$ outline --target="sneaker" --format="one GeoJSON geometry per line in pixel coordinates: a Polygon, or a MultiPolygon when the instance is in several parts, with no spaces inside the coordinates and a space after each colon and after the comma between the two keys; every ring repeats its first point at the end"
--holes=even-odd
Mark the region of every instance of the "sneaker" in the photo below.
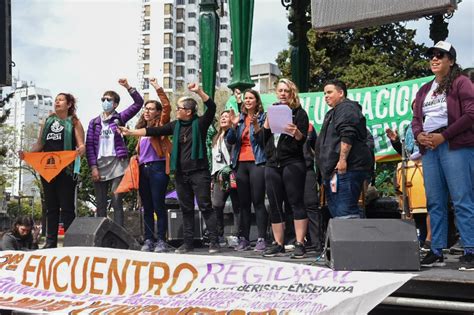
{"type": "Polygon", "coordinates": [[[225,247],[227,245],[227,241],[225,237],[221,236],[219,236],[218,239],[219,244],[221,247],[225,247]]]}
{"type": "Polygon", "coordinates": [[[261,252],[263,252],[266,248],[266,242],[264,238],[258,238],[255,246],[254,251],[261,252]]]}
{"type": "Polygon", "coordinates": [[[431,249],[428,254],[421,260],[421,267],[442,267],[446,265],[443,255],[439,256],[435,254],[431,249]]]}
{"type": "Polygon", "coordinates": [[[166,243],[165,242],[165,241],[160,239],[156,242],[154,250],[155,253],[163,253],[168,252],[168,248],[166,243]]]}
{"type": "Polygon", "coordinates": [[[270,247],[269,247],[263,252],[262,256],[267,257],[273,257],[283,253],[285,253],[285,248],[281,245],[275,242],[274,241],[270,247]]]}
{"type": "Polygon", "coordinates": [[[239,242],[239,237],[235,236],[228,236],[227,239],[227,244],[229,248],[234,248],[238,246],[239,242]]]}
{"type": "Polygon", "coordinates": [[[182,244],[180,247],[175,250],[175,253],[179,254],[183,254],[194,251],[194,247],[191,245],[186,244],[182,244]]]}
{"type": "Polygon", "coordinates": [[[250,249],[250,242],[243,237],[240,237],[239,243],[235,249],[237,251],[245,251],[250,249]]]}
{"type": "Polygon", "coordinates": [[[460,238],[453,246],[451,246],[449,250],[449,254],[453,255],[457,255],[462,254],[464,253],[464,249],[461,243],[461,242],[460,238]]]}
{"type": "Polygon", "coordinates": [[[459,270],[464,271],[474,271],[474,254],[472,253],[468,253],[470,254],[466,254],[460,257],[459,260],[461,262],[461,266],[459,269],[459,270]]]}
{"type": "Polygon", "coordinates": [[[220,247],[218,243],[212,242],[211,242],[209,246],[209,250],[207,251],[211,254],[218,253],[220,252],[220,247]]]}
{"type": "Polygon", "coordinates": [[[299,242],[295,242],[294,247],[294,251],[291,255],[290,258],[296,259],[300,259],[305,258],[306,251],[305,248],[304,244],[299,242]]]}
{"type": "Polygon", "coordinates": [[[426,239],[423,245],[420,249],[421,251],[425,252],[429,252],[431,249],[431,241],[427,240],[426,239]]]}
{"type": "Polygon", "coordinates": [[[146,239],[141,249],[141,251],[149,252],[153,251],[154,247],[154,244],[152,240],[150,239],[146,239]]]}

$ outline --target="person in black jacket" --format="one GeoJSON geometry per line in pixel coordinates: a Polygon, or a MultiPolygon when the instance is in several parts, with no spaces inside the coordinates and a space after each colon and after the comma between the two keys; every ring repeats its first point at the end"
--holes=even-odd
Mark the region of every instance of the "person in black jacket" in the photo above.
{"type": "Polygon", "coordinates": [[[275,242],[263,252],[263,256],[272,257],[285,252],[284,245],[284,225],[283,204],[285,192],[293,214],[296,238],[295,247],[292,258],[305,258],[304,240],[307,230],[308,219],[304,201],[304,192],[306,169],[303,147],[307,136],[309,121],[307,114],[301,106],[296,85],[291,80],[281,79],[278,83],[276,91],[279,102],[272,106],[289,106],[292,111],[292,123],[288,124],[284,133],[279,134],[271,132],[268,116],[264,124],[263,141],[267,160],[265,170],[266,189],[270,207],[270,215],[275,242]]]}
{"type": "Polygon", "coordinates": [[[373,168],[374,160],[373,154],[367,144],[367,133],[366,120],[358,103],[347,99],[347,89],[345,84],[338,80],[327,81],[324,88],[325,101],[331,108],[325,116],[322,128],[316,143],[316,162],[321,174],[330,213],[333,218],[360,218],[360,211],[358,201],[363,183],[373,168]]]}
{"type": "Polygon", "coordinates": [[[40,230],[39,228],[35,228],[33,220],[28,216],[19,216],[15,221],[12,226],[11,230],[4,234],[0,243],[0,250],[23,250],[21,251],[38,249],[38,239],[40,230]]]}
{"type": "Polygon", "coordinates": [[[176,120],[159,127],[151,127],[134,130],[130,130],[124,127],[120,127],[122,134],[138,136],[160,136],[173,135],[173,142],[170,165],[171,170],[175,170],[176,189],[180,207],[183,213],[183,225],[184,243],[174,252],[179,253],[186,253],[194,250],[193,244],[194,236],[194,197],[196,197],[198,206],[203,215],[210,238],[209,253],[219,252],[219,245],[217,240],[216,221],[216,214],[212,206],[210,189],[211,185],[211,178],[207,156],[206,141],[207,131],[213,121],[216,111],[216,104],[195,82],[188,85],[189,90],[196,93],[200,96],[207,108],[206,112],[201,116],[197,116],[197,103],[192,97],[183,97],[178,100],[176,120]]]}

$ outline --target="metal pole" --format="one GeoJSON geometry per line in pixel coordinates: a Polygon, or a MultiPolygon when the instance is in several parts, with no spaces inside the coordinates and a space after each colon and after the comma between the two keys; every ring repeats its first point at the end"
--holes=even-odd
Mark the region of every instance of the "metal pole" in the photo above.
{"type": "Polygon", "coordinates": [[[401,178],[402,192],[402,219],[407,219],[409,215],[409,213],[406,187],[407,167],[407,159],[404,136],[400,136],[401,140],[402,152],[401,178]]]}
{"type": "Polygon", "coordinates": [[[386,297],[380,304],[387,305],[413,307],[433,309],[439,309],[444,310],[457,311],[474,312],[474,303],[441,300],[425,299],[412,298],[398,297],[386,297]]]}

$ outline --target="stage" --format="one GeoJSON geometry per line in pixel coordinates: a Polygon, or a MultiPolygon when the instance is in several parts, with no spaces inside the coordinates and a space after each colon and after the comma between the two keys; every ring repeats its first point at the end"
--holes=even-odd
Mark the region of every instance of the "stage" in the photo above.
{"type": "MultiPolygon", "coordinates": [[[[442,267],[423,268],[419,271],[408,271],[406,272],[419,274],[410,280],[392,294],[382,303],[369,313],[371,314],[400,314],[400,311],[406,311],[412,314],[474,314],[474,271],[459,271],[459,255],[452,255],[444,253],[446,266],[442,267]],[[446,309],[442,307],[453,308],[457,309],[457,311],[446,309]],[[422,307],[427,304],[432,306],[430,308],[422,307]],[[412,305],[410,308],[404,305],[412,305]],[[448,304],[443,302],[448,300],[448,304]]],[[[291,251],[287,251],[284,255],[270,258],[264,257],[259,253],[252,250],[240,252],[236,251],[231,248],[223,247],[218,255],[240,257],[263,260],[268,260],[269,264],[273,261],[310,265],[322,267],[327,267],[324,260],[316,261],[316,252],[312,251],[308,252],[306,258],[300,259],[294,259],[290,258],[291,251]]],[[[205,247],[195,248],[194,255],[209,255],[205,247]]],[[[398,270],[394,273],[401,273],[398,270]]]]}

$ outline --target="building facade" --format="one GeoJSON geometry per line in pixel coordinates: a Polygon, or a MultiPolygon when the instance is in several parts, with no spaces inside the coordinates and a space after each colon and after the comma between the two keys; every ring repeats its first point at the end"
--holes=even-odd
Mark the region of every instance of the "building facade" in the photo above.
{"type": "MultiPolygon", "coordinates": [[[[199,23],[199,0],[143,0],[142,5],[141,28],[141,38],[138,50],[138,79],[140,88],[146,100],[150,95],[149,78],[156,77],[160,85],[164,88],[165,92],[178,92],[186,89],[187,84],[193,82],[200,82],[199,23]]],[[[220,17],[220,31],[216,86],[226,86],[231,81],[231,42],[230,23],[228,11],[228,0],[224,0],[220,17]]],[[[155,98],[154,92],[150,97],[155,98]]]]}
{"type": "Polygon", "coordinates": [[[10,113],[6,121],[0,130],[0,134],[3,144],[8,147],[7,155],[4,161],[0,166],[0,174],[7,176],[7,184],[4,192],[14,197],[21,196],[30,196],[39,197],[39,192],[34,177],[30,171],[19,168],[21,162],[18,157],[18,151],[23,149],[29,150],[37,139],[41,124],[45,119],[53,110],[53,100],[50,90],[37,87],[32,83],[28,83],[23,81],[16,81],[12,87],[2,88],[3,97],[13,92],[15,93],[5,107],[10,108],[10,113]]]}
{"type": "Polygon", "coordinates": [[[270,63],[266,63],[264,64],[260,64],[252,65],[250,70],[251,74],[251,79],[255,84],[254,89],[258,91],[259,93],[263,94],[274,93],[276,88],[276,84],[278,80],[281,75],[281,73],[277,65],[270,63]]]}

